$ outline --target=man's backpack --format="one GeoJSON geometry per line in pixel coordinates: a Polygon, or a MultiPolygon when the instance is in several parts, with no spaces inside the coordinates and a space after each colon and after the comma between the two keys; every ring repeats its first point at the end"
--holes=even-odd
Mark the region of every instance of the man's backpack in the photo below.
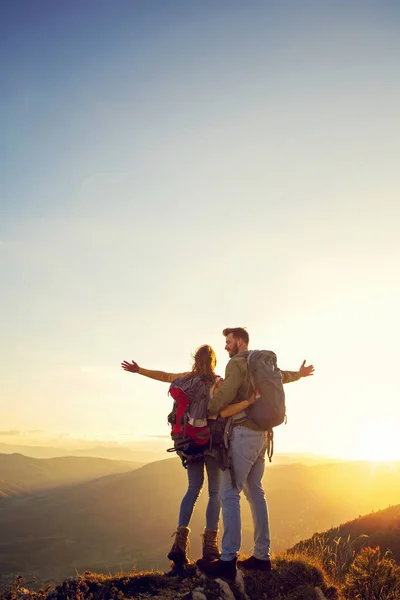
{"type": "Polygon", "coordinates": [[[275,352],[264,350],[249,351],[247,359],[249,377],[253,390],[259,395],[259,399],[246,410],[247,416],[261,429],[268,432],[268,446],[267,451],[270,462],[273,454],[273,428],[283,423],[286,417],[285,395],[282,382],[282,377],[281,372],[277,365],[277,358],[275,352]]]}
{"type": "Polygon", "coordinates": [[[207,420],[207,411],[209,396],[210,384],[206,379],[199,377],[189,377],[178,378],[173,381],[169,389],[169,393],[174,400],[173,408],[168,417],[168,421],[171,425],[171,437],[175,446],[167,451],[172,452],[176,451],[181,458],[184,466],[190,461],[202,456],[206,446],[210,441],[210,429],[207,420]]]}

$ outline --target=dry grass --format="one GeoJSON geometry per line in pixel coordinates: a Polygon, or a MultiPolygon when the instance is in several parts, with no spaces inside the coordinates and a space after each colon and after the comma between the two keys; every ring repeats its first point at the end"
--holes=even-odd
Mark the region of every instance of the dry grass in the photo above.
{"type": "Polygon", "coordinates": [[[351,599],[376,600],[398,600],[400,597],[400,566],[387,554],[382,557],[379,548],[374,548],[366,547],[357,556],[354,561],[350,566],[345,576],[345,582],[343,588],[343,592],[346,598],[351,599]]]}
{"type": "Polygon", "coordinates": [[[305,557],[301,555],[289,555],[285,552],[273,557],[273,571],[269,574],[246,572],[246,591],[250,598],[268,600],[312,600],[317,598],[315,588],[319,588],[328,600],[339,600],[336,588],[330,585],[319,563],[310,557],[305,557]]]}
{"type": "MultiPolygon", "coordinates": [[[[150,598],[156,598],[162,600],[190,600],[194,589],[199,588],[207,600],[218,600],[221,596],[221,590],[218,583],[211,579],[201,578],[192,564],[187,570],[185,577],[172,577],[160,572],[122,573],[112,576],[101,575],[88,572],[71,579],[66,580],[59,586],[38,591],[25,591],[23,580],[19,578],[8,591],[0,595],[0,600],[73,600],[144,600],[150,598]]],[[[323,572],[309,560],[301,557],[290,557],[282,556],[275,559],[274,564],[275,568],[271,573],[249,572],[244,573],[245,590],[250,600],[316,600],[315,586],[319,587],[327,598],[333,600],[337,598],[336,590],[326,584],[323,572]]],[[[238,586],[232,584],[231,589],[236,600],[242,600],[243,596],[238,586]]]]}
{"type": "MultiPolygon", "coordinates": [[[[245,590],[249,600],[317,600],[321,592],[327,600],[395,600],[400,598],[400,567],[387,552],[383,557],[379,549],[364,546],[365,540],[337,539],[334,545],[323,545],[318,537],[313,545],[308,544],[307,551],[290,550],[273,557],[273,569],[271,573],[244,571],[245,590]]],[[[218,583],[211,579],[201,578],[194,565],[189,565],[183,577],[170,576],[161,572],[120,573],[116,575],[104,575],[88,572],[66,580],[57,587],[48,586],[40,591],[29,591],[25,589],[23,579],[19,577],[6,592],[0,594],[0,600],[146,600],[153,597],[162,600],[192,600],[194,591],[198,588],[207,600],[217,600],[222,596],[218,583]]],[[[243,596],[235,585],[230,587],[236,600],[242,600],[243,596]]]]}
{"type": "Polygon", "coordinates": [[[338,589],[339,597],[345,600],[400,600],[400,567],[388,551],[383,557],[379,547],[369,547],[369,536],[361,535],[352,540],[350,534],[347,538],[337,537],[331,543],[327,543],[322,536],[315,535],[303,548],[300,543],[294,549],[287,552],[287,556],[294,558],[299,555],[319,568],[324,573],[326,581],[338,589]]]}

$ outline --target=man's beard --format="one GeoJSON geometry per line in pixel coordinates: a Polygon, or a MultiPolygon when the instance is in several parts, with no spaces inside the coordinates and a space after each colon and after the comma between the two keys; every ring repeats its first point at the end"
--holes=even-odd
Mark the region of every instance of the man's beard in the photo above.
{"type": "Polygon", "coordinates": [[[239,351],[237,343],[235,343],[235,346],[230,350],[229,355],[231,358],[237,354],[239,353],[239,351]]]}

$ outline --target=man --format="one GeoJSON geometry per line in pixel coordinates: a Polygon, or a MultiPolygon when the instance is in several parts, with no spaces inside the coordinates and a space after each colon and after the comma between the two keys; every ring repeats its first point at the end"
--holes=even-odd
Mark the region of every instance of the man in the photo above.
{"type": "MultiPolygon", "coordinates": [[[[201,559],[196,563],[204,573],[232,580],[236,577],[237,554],[241,545],[240,495],[242,490],[250,504],[254,527],[254,553],[248,560],[239,561],[238,565],[244,568],[263,571],[271,571],[269,526],[267,506],[262,481],[265,466],[266,440],[266,432],[260,430],[251,420],[241,421],[240,424],[234,425],[230,442],[233,468],[236,486],[233,485],[230,470],[223,471],[220,492],[224,529],[221,558],[213,561],[201,559]]],[[[238,327],[224,329],[223,334],[226,338],[226,349],[231,360],[227,364],[224,381],[208,404],[209,415],[216,415],[226,406],[249,398],[252,392],[247,363],[249,336],[245,328],[238,327]]],[[[298,372],[282,371],[282,382],[286,383],[313,375],[314,367],[304,361],[298,372]]]]}

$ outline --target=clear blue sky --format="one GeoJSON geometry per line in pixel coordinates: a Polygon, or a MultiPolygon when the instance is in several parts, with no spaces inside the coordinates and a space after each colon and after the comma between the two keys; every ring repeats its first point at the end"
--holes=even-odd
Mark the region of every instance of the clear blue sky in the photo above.
{"type": "Polygon", "coordinates": [[[316,364],[317,376],[288,388],[289,424],[280,436],[280,449],[369,455],[376,434],[387,455],[393,456],[394,425],[400,418],[398,383],[399,290],[400,6],[396,1],[271,1],[97,0],[75,1],[14,0],[0,4],[0,46],[4,64],[0,74],[0,290],[1,429],[33,430],[118,439],[126,433],[136,436],[168,433],[165,422],[169,407],[165,386],[121,372],[119,362],[133,358],[144,366],[180,371],[190,366],[190,354],[200,343],[211,343],[217,352],[221,374],[226,363],[221,331],[225,326],[248,325],[253,346],[275,349],[282,368],[297,369],[304,357],[316,364]]]}

